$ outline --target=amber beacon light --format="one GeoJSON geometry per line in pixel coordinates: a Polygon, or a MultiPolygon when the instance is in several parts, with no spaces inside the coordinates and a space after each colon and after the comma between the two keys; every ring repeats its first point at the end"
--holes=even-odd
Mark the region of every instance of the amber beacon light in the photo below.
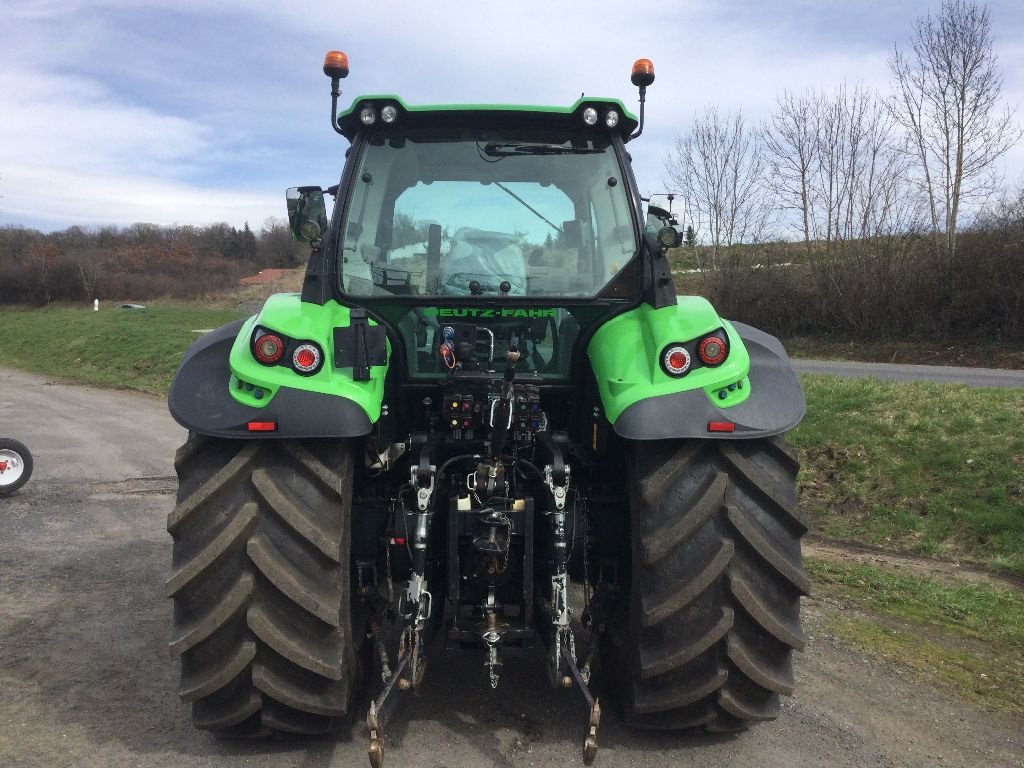
{"type": "Polygon", "coordinates": [[[631,76],[631,81],[633,85],[644,88],[651,85],[655,79],[654,66],[650,59],[642,58],[635,61],[632,67],[631,76]]]}
{"type": "Polygon", "coordinates": [[[332,98],[330,119],[332,127],[337,133],[344,135],[342,130],[337,122],[337,106],[340,93],[340,79],[346,78],[349,73],[349,63],[347,55],[343,51],[333,50],[327,52],[324,58],[323,71],[331,80],[331,94],[332,98]]]}
{"type": "Polygon", "coordinates": [[[638,126],[636,131],[630,136],[630,140],[635,139],[640,136],[643,130],[644,118],[644,107],[647,87],[655,81],[654,66],[651,60],[644,58],[636,60],[632,66],[631,75],[631,83],[639,88],[640,112],[638,126]]]}
{"type": "Polygon", "coordinates": [[[349,63],[347,55],[343,52],[335,50],[327,52],[324,58],[323,69],[324,73],[333,79],[345,78],[349,73],[349,63]]]}

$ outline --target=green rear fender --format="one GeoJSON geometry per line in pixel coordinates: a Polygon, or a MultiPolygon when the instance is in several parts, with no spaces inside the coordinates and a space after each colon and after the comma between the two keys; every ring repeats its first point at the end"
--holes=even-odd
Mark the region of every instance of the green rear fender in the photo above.
{"type": "Polygon", "coordinates": [[[195,342],[187,351],[169,390],[168,403],[172,415],[185,429],[205,435],[238,438],[310,438],[351,437],[366,435],[380,418],[391,345],[385,340],[384,364],[369,366],[369,380],[355,380],[352,366],[337,367],[335,363],[334,329],[352,326],[351,310],[331,300],[322,306],[301,301],[298,294],[272,295],[258,315],[214,330],[195,342]],[[286,357],[299,342],[315,342],[325,354],[321,369],[309,376],[299,375],[286,364],[266,366],[255,360],[250,346],[256,329],[264,329],[286,337],[286,357]]]}
{"type": "MultiPolygon", "coordinates": [[[[337,368],[334,363],[334,328],[350,326],[350,308],[331,301],[321,305],[302,302],[297,294],[276,294],[269,298],[259,314],[245,322],[230,351],[231,382],[229,391],[233,398],[244,405],[260,407],[273,401],[281,387],[345,398],[359,405],[366,413],[372,423],[380,418],[387,366],[372,366],[369,381],[354,381],[352,366],[337,368]],[[325,353],[325,362],[318,372],[309,376],[301,376],[285,365],[264,366],[253,357],[250,344],[255,328],[276,332],[294,341],[314,341],[325,353]]],[[[390,343],[387,354],[390,360],[390,343]]]]}
{"type": "Polygon", "coordinates": [[[802,390],[785,352],[777,339],[746,325],[721,319],[708,300],[693,296],[679,296],[676,305],[655,309],[645,303],[608,321],[593,335],[587,350],[606,417],[618,434],[631,439],[656,439],[702,437],[750,438],[782,433],[798,423],[806,410],[802,390]],[[724,331],[729,350],[725,361],[714,367],[701,364],[696,349],[703,336],[724,331]],[[667,346],[681,343],[691,352],[691,368],[685,376],[674,377],[665,372],[660,361],[667,346]],[[727,423],[729,432],[710,431],[711,424],[727,423]]]}

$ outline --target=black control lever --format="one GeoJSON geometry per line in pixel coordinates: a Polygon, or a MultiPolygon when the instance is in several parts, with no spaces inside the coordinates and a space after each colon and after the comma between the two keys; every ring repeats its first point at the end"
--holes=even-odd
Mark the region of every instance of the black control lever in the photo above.
{"type": "Polygon", "coordinates": [[[520,358],[519,343],[518,338],[514,334],[510,341],[508,352],[506,357],[507,365],[504,374],[504,381],[499,399],[499,403],[491,437],[490,460],[496,463],[500,461],[507,439],[508,428],[511,418],[513,395],[513,382],[515,375],[515,367],[520,358]]]}

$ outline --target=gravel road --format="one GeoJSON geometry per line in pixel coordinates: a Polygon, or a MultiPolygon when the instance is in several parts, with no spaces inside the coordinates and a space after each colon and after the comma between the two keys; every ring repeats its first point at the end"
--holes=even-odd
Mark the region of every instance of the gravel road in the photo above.
{"type": "Polygon", "coordinates": [[[1024,370],[993,369],[944,366],[892,364],[797,359],[792,361],[797,373],[806,373],[832,375],[847,378],[871,377],[886,381],[908,382],[917,381],[964,384],[975,387],[1024,387],[1024,370]]]}
{"type": "MultiPolygon", "coordinates": [[[[184,436],[157,398],[52,383],[41,377],[0,369],[0,433],[26,442],[36,455],[35,476],[21,492],[0,502],[0,764],[6,768],[26,766],[137,766],[141,767],[266,766],[366,766],[364,728],[358,723],[349,737],[271,742],[222,742],[192,728],[175,692],[177,671],[166,650],[171,607],[162,594],[170,559],[170,540],[163,526],[173,501],[172,455],[184,436]]],[[[839,605],[812,597],[805,603],[805,626],[812,640],[797,664],[798,689],[778,720],[732,737],[693,737],[627,731],[606,701],[597,766],[746,766],[798,768],[804,766],[1024,766],[1024,717],[981,712],[844,648],[824,627],[839,605]]],[[[510,660],[497,692],[489,690],[480,658],[450,656],[435,652],[422,693],[406,702],[393,723],[386,765],[415,767],[526,766],[577,765],[583,714],[571,692],[550,690],[537,659],[510,660]]]]}

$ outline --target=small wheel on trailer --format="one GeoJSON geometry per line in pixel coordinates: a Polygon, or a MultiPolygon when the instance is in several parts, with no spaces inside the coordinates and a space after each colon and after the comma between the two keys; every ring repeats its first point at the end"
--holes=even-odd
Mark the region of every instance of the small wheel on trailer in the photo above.
{"type": "Polygon", "coordinates": [[[803,648],[806,640],[799,623],[800,598],[809,592],[809,581],[801,565],[800,540],[808,525],[797,505],[796,477],[800,462],[780,437],[755,440],[640,441],[632,444],[630,482],[631,542],[628,595],[616,611],[607,650],[620,673],[613,679],[628,723],[639,728],[729,731],[778,716],[781,696],[793,693],[792,652],[803,648]]]}
{"type": "Polygon", "coordinates": [[[13,493],[25,485],[31,477],[33,469],[33,458],[27,447],[18,441],[6,438],[0,438],[0,496],[8,495],[13,493]]]}
{"type": "Polygon", "coordinates": [[[174,541],[173,572],[165,591],[175,601],[171,655],[181,660],[180,697],[191,706],[195,726],[229,736],[327,733],[345,724],[359,675],[351,605],[350,544],[353,449],[351,441],[231,440],[192,435],[175,455],[179,484],[177,504],[167,520],[174,541]]]}

